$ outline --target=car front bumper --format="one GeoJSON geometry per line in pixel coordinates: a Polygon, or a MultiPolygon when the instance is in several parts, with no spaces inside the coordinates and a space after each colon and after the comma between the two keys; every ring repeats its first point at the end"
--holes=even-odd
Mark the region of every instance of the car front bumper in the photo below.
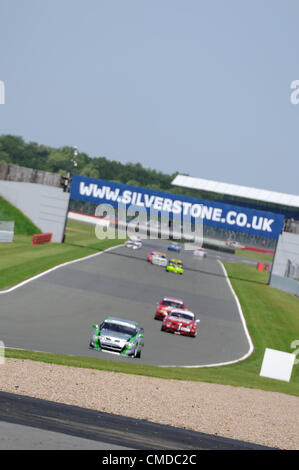
{"type": "Polygon", "coordinates": [[[164,331],[176,334],[187,336],[196,336],[197,332],[196,330],[184,327],[177,327],[179,326],[174,324],[168,325],[165,323],[163,326],[164,331]]]}
{"type": "Polygon", "coordinates": [[[131,356],[134,357],[137,349],[138,345],[134,343],[134,346],[130,347],[126,344],[119,346],[112,343],[108,343],[100,340],[96,340],[92,338],[91,339],[89,344],[89,348],[92,349],[109,353],[114,354],[131,357],[131,356]]]}

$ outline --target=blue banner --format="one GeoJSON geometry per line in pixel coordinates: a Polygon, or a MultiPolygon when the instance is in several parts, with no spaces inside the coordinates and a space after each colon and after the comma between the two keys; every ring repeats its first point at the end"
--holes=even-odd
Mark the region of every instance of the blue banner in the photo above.
{"type": "Polygon", "coordinates": [[[190,217],[195,222],[199,219],[203,220],[203,224],[217,228],[236,231],[264,237],[277,239],[282,231],[284,220],[283,215],[226,204],[216,201],[203,200],[129,185],[92,178],[77,175],[73,175],[72,180],[70,194],[71,199],[91,202],[95,204],[109,204],[115,207],[122,205],[135,210],[146,210],[148,214],[152,211],[168,215],[170,219],[174,217],[190,217]]]}

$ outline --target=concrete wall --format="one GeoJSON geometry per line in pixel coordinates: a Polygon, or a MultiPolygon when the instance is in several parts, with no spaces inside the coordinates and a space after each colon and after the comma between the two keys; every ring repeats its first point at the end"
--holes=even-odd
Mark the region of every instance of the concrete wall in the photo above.
{"type": "Polygon", "coordinates": [[[0,180],[20,182],[24,182],[42,184],[49,186],[61,187],[61,175],[57,173],[52,173],[40,170],[37,170],[12,164],[0,163],[0,180]]]}
{"type": "Polygon", "coordinates": [[[290,293],[299,297],[299,282],[289,278],[278,276],[272,273],[270,286],[286,292],[290,293]]]}
{"type": "Polygon", "coordinates": [[[44,184],[25,182],[1,180],[0,175],[0,195],[20,210],[44,233],[53,232],[52,242],[62,242],[63,238],[64,226],[69,199],[69,193],[64,192],[61,188],[44,184]]]}
{"type": "Polygon", "coordinates": [[[1,243],[6,242],[11,242],[13,241],[14,233],[14,221],[0,221],[0,241],[1,243]]]}
{"type": "Polygon", "coordinates": [[[290,293],[299,296],[299,234],[295,233],[283,232],[279,237],[270,278],[270,284],[271,286],[290,293]]]}

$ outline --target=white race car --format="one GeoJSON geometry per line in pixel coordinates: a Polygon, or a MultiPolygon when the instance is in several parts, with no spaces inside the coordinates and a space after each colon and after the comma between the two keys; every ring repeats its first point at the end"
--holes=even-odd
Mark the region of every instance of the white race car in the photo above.
{"type": "Polygon", "coordinates": [[[126,241],[125,245],[126,247],[134,249],[138,249],[142,247],[142,240],[139,238],[138,237],[134,238],[133,237],[126,241]]]}
{"type": "Polygon", "coordinates": [[[226,245],[231,247],[234,248],[239,249],[237,248],[241,249],[244,249],[245,247],[245,246],[236,241],[227,240],[226,243],[226,245]]]}
{"type": "Polygon", "coordinates": [[[154,252],[152,255],[151,259],[151,263],[155,265],[163,266],[164,267],[167,265],[168,261],[168,260],[165,254],[157,252],[154,252]]]}
{"type": "Polygon", "coordinates": [[[198,249],[194,250],[193,255],[196,256],[204,258],[207,257],[207,253],[205,249],[203,248],[196,248],[198,249]]]}
{"type": "Polygon", "coordinates": [[[108,352],[134,358],[140,358],[142,350],[144,346],[144,329],[136,322],[113,317],[108,317],[100,324],[94,324],[92,333],[90,338],[89,347],[91,349],[108,352]]]}

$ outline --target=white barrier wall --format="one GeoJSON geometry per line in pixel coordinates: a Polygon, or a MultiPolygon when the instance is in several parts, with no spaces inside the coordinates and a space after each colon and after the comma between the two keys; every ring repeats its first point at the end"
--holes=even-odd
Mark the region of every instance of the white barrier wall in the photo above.
{"type": "Polygon", "coordinates": [[[6,242],[11,242],[13,241],[14,233],[14,221],[0,221],[0,241],[1,243],[6,242]]]}
{"type": "Polygon", "coordinates": [[[19,209],[25,215],[44,233],[50,232],[53,233],[52,242],[62,242],[63,238],[65,220],[69,199],[69,193],[63,192],[63,190],[57,187],[41,184],[0,180],[0,195],[9,202],[19,209]]]}
{"type": "Polygon", "coordinates": [[[293,294],[299,297],[299,234],[284,232],[279,238],[273,263],[272,272],[270,278],[270,285],[279,289],[293,294]]]}

